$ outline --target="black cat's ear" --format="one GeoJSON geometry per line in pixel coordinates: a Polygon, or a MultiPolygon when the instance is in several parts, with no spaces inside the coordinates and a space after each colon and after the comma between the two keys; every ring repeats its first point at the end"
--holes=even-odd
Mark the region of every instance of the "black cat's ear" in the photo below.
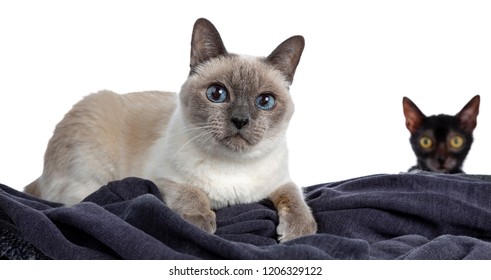
{"type": "Polygon", "coordinates": [[[219,33],[212,23],[206,19],[200,17],[195,23],[193,29],[191,45],[191,58],[190,62],[191,72],[193,72],[196,66],[210,59],[223,55],[227,54],[227,51],[223,43],[219,33]]]}
{"type": "Polygon", "coordinates": [[[405,97],[403,97],[403,109],[406,121],[406,126],[408,130],[412,133],[416,132],[420,127],[425,116],[419,109],[409,98],[405,97]]]}
{"type": "Polygon", "coordinates": [[[281,71],[285,76],[287,80],[290,84],[292,83],[296,68],[299,62],[304,48],[305,42],[304,38],[301,36],[294,36],[282,42],[264,61],[273,65],[277,69],[281,71]]]}
{"type": "Polygon", "coordinates": [[[472,98],[456,116],[458,117],[462,127],[464,130],[470,133],[473,131],[477,124],[477,117],[479,112],[480,98],[480,97],[481,96],[477,95],[472,98]]]}

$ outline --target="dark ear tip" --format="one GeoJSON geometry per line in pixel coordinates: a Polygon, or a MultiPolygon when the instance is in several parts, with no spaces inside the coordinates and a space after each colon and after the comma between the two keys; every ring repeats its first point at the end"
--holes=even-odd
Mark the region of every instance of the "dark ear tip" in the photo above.
{"type": "Polygon", "coordinates": [[[205,18],[199,18],[195,21],[195,25],[202,24],[210,24],[211,22],[205,18]]]}
{"type": "Polygon", "coordinates": [[[470,106],[474,107],[476,109],[474,110],[479,110],[480,100],[480,95],[475,95],[466,105],[464,108],[466,108],[470,106]]]}
{"type": "Polygon", "coordinates": [[[300,43],[305,44],[305,38],[301,35],[297,35],[290,37],[295,39],[293,40],[296,40],[300,43]]]}
{"type": "Polygon", "coordinates": [[[480,95],[475,95],[473,98],[473,100],[476,100],[474,101],[479,103],[480,101],[480,95]]]}
{"type": "Polygon", "coordinates": [[[193,29],[195,30],[201,27],[212,29],[216,29],[214,25],[208,20],[205,18],[199,18],[195,21],[193,29]]]}
{"type": "Polygon", "coordinates": [[[296,45],[300,46],[301,49],[303,49],[305,45],[305,40],[303,36],[299,35],[294,35],[296,36],[293,36],[286,40],[288,40],[293,41],[296,45]]]}
{"type": "Polygon", "coordinates": [[[404,96],[402,102],[403,100],[403,105],[406,106],[412,106],[412,104],[414,104],[408,97],[404,96]]]}

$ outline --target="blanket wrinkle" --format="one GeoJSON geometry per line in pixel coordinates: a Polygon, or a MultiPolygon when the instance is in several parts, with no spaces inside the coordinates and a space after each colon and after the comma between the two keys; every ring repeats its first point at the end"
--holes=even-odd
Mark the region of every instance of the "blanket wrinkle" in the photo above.
{"type": "Polygon", "coordinates": [[[90,195],[80,203],[68,208],[61,204],[42,200],[0,184],[0,259],[226,259],[453,259],[491,259],[491,175],[442,174],[419,172],[420,173],[377,174],[328,183],[314,185],[304,188],[305,198],[318,224],[318,234],[305,236],[280,244],[277,239],[278,214],[269,200],[227,207],[216,211],[217,229],[215,234],[209,234],[184,220],[163,202],[161,194],[153,182],[138,178],[127,178],[109,183],[90,195]]]}

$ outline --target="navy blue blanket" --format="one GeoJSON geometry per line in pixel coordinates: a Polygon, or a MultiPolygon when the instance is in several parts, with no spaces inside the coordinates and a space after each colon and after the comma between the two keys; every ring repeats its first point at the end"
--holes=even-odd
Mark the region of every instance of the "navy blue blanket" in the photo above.
{"type": "Polygon", "coordinates": [[[375,175],[338,182],[313,186],[306,188],[306,200],[312,209],[318,224],[318,233],[280,244],[276,240],[277,213],[269,201],[229,207],[217,211],[217,231],[215,235],[208,234],[183,220],[163,203],[158,190],[152,182],[135,178],[130,178],[109,183],[77,205],[70,207],[37,199],[0,184],[0,258],[15,259],[27,258],[76,259],[491,259],[491,176],[444,175],[425,173],[393,175],[375,175]]]}

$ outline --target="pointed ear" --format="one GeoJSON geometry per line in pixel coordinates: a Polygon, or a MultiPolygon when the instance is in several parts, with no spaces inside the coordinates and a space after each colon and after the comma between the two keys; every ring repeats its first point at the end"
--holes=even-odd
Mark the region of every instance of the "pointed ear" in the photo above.
{"type": "Polygon", "coordinates": [[[290,84],[292,83],[296,68],[299,62],[304,48],[305,42],[304,38],[301,36],[294,36],[282,42],[264,61],[273,65],[277,69],[281,71],[285,76],[287,80],[290,84]]]}
{"type": "Polygon", "coordinates": [[[471,132],[473,131],[477,124],[477,118],[479,111],[480,97],[481,96],[477,95],[472,98],[456,116],[459,118],[461,125],[463,129],[470,133],[471,132]]]}
{"type": "Polygon", "coordinates": [[[191,72],[193,72],[194,68],[199,64],[204,62],[212,58],[227,54],[227,50],[226,50],[219,33],[212,23],[206,19],[200,18],[195,22],[192,35],[191,48],[191,58],[190,62],[191,72]]]}
{"type": "Polygon", "coordinates": [[[412,133],[413,133],[419,129],[423,120],[425,116],[419,109],[409,98],[405,97],[403,99],[403,109],[406,120],[406,126],[408,130],[412,133]]]}

